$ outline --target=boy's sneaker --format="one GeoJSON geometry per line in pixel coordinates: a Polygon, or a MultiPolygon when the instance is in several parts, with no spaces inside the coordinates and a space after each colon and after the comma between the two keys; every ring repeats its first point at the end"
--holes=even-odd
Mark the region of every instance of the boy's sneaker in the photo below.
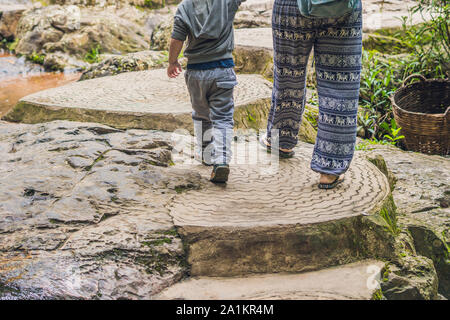
{"type": "Polygon", "coordinates": [[[214,165],[211,175],[210,181],[216,183],[224,183],[228,181],[229,171],[230,173],[229,165],[225,164],[216,165],[218,164],[214,165]]]}

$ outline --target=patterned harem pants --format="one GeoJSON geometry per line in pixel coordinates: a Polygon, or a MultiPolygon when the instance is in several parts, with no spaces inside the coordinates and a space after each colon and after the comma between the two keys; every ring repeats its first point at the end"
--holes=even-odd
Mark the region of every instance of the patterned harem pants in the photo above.
{"type": "Polygon", "coordinates": [[[278,130],[280,149],[291,149],[296,146],[306,98],[306,72],[309,55],[314,47],[314,54],[319,102],[318,132],[311,163],[311,169],[317,172],[335,175],[343,174],[348,168],[353,158],[356,138],[358,100],[360,83],[362,45],[362,7],[340,18],[311,18],[302,16],[299,11],[296,0],[275,0],[272,21],[274,52],[274,84],[271,109],[269,114],[267,132],[269,143],[271,136],[271,130],[278,130]]]}

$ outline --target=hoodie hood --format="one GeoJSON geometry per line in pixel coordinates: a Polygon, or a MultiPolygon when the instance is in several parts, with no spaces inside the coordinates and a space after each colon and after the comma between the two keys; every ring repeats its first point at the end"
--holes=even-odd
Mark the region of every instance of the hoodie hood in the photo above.
{"type": "Polygon", "coordinates": [[[189,25],[190,25],[193,36],[198,39],[216,39],[220,38],[221,34],[224,30],[229,22],[229,18],[228,16],[229,12],[228,7],[229,1],[219,0],[189,0],[183,2],[183,5],[179,7],[179,13],[183,21],[189,25]]]}

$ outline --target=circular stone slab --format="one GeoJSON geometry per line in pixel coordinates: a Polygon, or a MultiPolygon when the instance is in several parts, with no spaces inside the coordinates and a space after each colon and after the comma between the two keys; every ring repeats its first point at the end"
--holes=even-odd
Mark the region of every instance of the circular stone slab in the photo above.
{"type": "Polygon", "coordinates": [[[342,183],[332,190],[320,190],[317,186],[319,175],[311,171],[310,164],[313,146],[300,143],[294,158],[279,160],[279,167],[269,165],[267,151],[248,143],[237,142],[233,144],[235,157],[232,162],[229,180],[226,185],[216,185],[208,181],[211,168],[190,163],[180,163],[174,157],[177,168],[185,166],[200,173],[204,180],[204,186],[198,190],[180,191],[169,207],[174,223],[188,247],[188,262],[191,266],[191,274],[197,276],[235,276],[253,273],[300,272],[315,270],[360,260],[365,258],[386,257],[390,254],[391,244],[386,225],[379,214],[383,209],[391,215],[393,206],[387,179],[372,163],[356,156],[342,183]]]}
{"type": "MultiPolygon", "coordinates": [[[[295,158],[280,160],[278,170],[270,172],[264,169],[266,165],[244,164],[249,162],[242,147],[234,145],[238,160],[236,165],[231,165],[229,180],[226,186],[210,184],[207,190],[189,191],[179,196],[174,200],[171,211],[175,224],[181,226],[252,228],[264,226],[297,225],[313,224],[372,213],[373,209],[381,204],[390,193],[390,189],[387,179],[374,165],[363,159],[356,157],[353,161],[349,170],[344,176],[344,181],[332,190],[322,190],[317,187],[319,175],[311,171],[310,164],[312,149],[303,145],[297,149],[295,158]]],[[[205,178],[209,177],[211,167],[198,166],[198,169],[205,178]]],[[[260,147],[257,152],[263,152],[260,147]]]]}
{"type": "MultiPolygon", "coordinates": [[[[171,131],[180,128],[191,128],[192,124],[191,115],[192,109],[183,74],[175,79],[168,79],[165,68],[147,71],[123,73],[118,75],[77,82],[64,86],[39,92],[22,98],[14,109],[5,116],[5,120],[29,123],[36,123],[55,120],[65,120],[97,122],[121,128],[130,128],[153,129],[171,131]]],[[[265,105],[270,98],[272,90],[270,82],[258,75],[238,75],[238,83],[235,92],[235,107],[240,108],[257,104],[263,100],[265,105]]]]}

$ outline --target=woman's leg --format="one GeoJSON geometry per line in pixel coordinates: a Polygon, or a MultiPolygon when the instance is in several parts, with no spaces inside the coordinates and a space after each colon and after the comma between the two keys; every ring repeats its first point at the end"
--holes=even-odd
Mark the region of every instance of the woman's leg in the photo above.
{"type": "MultiPolygon", "coordinates": [[[[346,172],[352,160],[355,146],[357,126],[357,116],[360,82],[362,46],[362,16],[360,8],[351,14],[345,17],[337,19],[325,19],[316,39],[314,50],[319,101],[319,111],[318,132],[311,164],[312,170],[327,175],[340,175],[346,172]]],[[[321,179],[322,182],[328,182],[327,179],[321,179]]]]}
{"type": "Polygon", "coordinates": [[[304,109],[305,97],[306,68],[309,55],[311,51],[315,33],[314,29],[309,20],[300,15],[296,0],[275,0],[272,21],[274,53],[274,83],[271,108],[268,119],[267,133],[268,143],[271,144],[271,130],[278,130],[279,140],[279,148],[283,150],[289,150],[296,146],[298,139],[298,134],[304,109]]]}

